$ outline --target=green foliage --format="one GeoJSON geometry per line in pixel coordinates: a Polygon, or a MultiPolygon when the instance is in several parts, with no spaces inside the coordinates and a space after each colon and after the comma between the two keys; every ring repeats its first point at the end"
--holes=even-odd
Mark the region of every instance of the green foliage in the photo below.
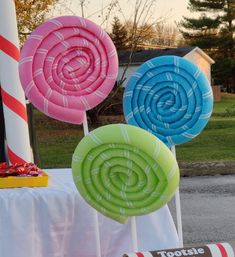
{"type": "Polygon", "coordinates": [[[220,57],[220,56],[216,58],[217,61],[212,70],[213,72],[214,77],[217,78],[217,83],[222,84],[230,78],[233,78],[235,70],[235,62],[234,58],[229,57],[225,57],[227,56],[225,55],[220,57]]]}
{"type": "Polygon", "coordinates": [[[200,32],[209,30],[210,29],[217,29],[218,27],[221,23],[221,18],[222,17],[218,16],[215,18],[211,18],[204,15],[200,17],[196,19],[197,18],[186,18],[185,16],[183,23],[182,21],[182,26],[186,29],[197,30],[200,32]]]}
{"type": "Polygon", "coordinates": [[[235,90],[235,64],[234,60],[235,56],[235,39],[234,35],[235,5],[235,0],[189,0],[188,8],[193,12],[197,12],[201,15],[197,18],[185,17],[181,23],[181,33],[190,45],[196,45],[205,50],[216,62],[213,68],[212,76],[216,84],[220,83],[227,86],[228,90],[235,90]]]}
{"type": "Polygon", "coordinates": [[[214,11],[221,10],[223,8],[225,0],[202,0],[204,1],[198,0],[189,0],[189,5],[188,7],[191,11],[204,12],[212,10],[214,11]]]}
{"type": "Polygon", "coordinates": [[[117,51],[126,49],[128,40],[127,31],[125,27],[125,26],[122,25],[118,17],[115,16],[113,20],[112,27],[112,33],[110,35],[111,39],[112,39],[115,46],[117,50],[117,51]]]}

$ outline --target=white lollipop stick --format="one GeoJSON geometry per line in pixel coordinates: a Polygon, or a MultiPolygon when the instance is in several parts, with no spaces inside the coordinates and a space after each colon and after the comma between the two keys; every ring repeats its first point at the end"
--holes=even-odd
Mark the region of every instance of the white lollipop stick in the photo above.
{"type": "MultiPolygon", "coordinates": [[[[96,257],[101,257],[101,250],[100,233],[99,229],[98,212],[94,209],[93,208],[94,218],[93,216],[94,220],[95,235],[96,253],[96,257]]],[[[89,133],[87,117],[86,112],[85,113],[84,117],[83,126],[84,136],[87,136],[89,133]]]]}
{"type": "Polygon", "coordinates": [[[131,230],[132,244],[133,252],[137,252],[138,250],[138,239],[137,234],[136,221],[136,217],[134,216],[132,217],[131,218],[131,230]]]}
{"type": "Polygon", "coordinates": [[[84,136],[87,136],[89,133],[88,124],[86,112],[85,112],[84,116],[83,127],[84,136]]]}
{"type": "MultiPolygon", "coordinates": [[[[179,186],[177,190],[176,189],[175,197],[176,211],[177,227],[179,239],[179,247],[183,247],[183,234],[182,223],[181,206],[180,199],[179,186]]],[[[176,159],[176,151],[175,146],[172,146],[171,149],[171,151],[175,157],[176,159]]]]}

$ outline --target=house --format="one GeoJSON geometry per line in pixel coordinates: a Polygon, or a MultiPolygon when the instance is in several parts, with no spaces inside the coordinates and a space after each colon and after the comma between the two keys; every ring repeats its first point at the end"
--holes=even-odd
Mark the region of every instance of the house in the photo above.
{"type": "MultiPolygon", "coordinates": [[[[190,46],[192,47],[176,48],[157,49],[143,50],[139,50],[132,55],[132,61],[129,66],[126,72],[124,77],[127,78],[123,84],[124,87],[131,76],[135,73],[139,66],[150,59],[166,55],[173,55],[177,56],[182,57],[194,63],[204,72],[208,79],[211,84],[211,66],[215,63],[214,60],[201,49],[195,46],[190,46]]],[[[119,68],[118,81],[122,78],[123,71],[129,62],[129,58],[130,52],[126,51],[120,51],[118,55],[119,55],[119,68]]],[[[214,101],[220,101],[221,95],[220,90],[220,86],[213,86],[214,101]]]]}
{"type": "MultiPolygon", "coordinates": [[[[211,82],[211,65],[214,64],[214,60],[209,57],[203,50],[198,47],[186,47],[182,48],[172,48],[162,49],[140,50],[133,54],[132,61],[129,66],[125,74],[126,80],[124,83],[124,86],[133,73],[134,74],[138,67],[145,62],[150,59],[166,55],[173,55],[177,56],[182,57],[192,62],[198,66],[206,75],[209,81],[211,82]]],[[[120,79],[126,66],[129,62],[129,52],[125,51],[121,51],[119,54],[119,72],[118,79],[120,79]]]]}

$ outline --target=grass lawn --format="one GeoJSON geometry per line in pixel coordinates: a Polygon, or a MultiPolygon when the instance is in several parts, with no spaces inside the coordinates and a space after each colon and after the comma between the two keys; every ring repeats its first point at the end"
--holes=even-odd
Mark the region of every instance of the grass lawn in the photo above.
{"type": "Polygon", "coordinates": [[[77,126],[68,124],[51,119],[42,114],[35,110],[34,118],[36,126],[36,136],[37,140],[39,157],[39,161],[40,167],[47,168],[62,168],[71,166],[71,161],[72,155],[78,143],[83,136],[83,131],[81,126],[77,126]]]}
{"type": "MultiPolygon", "coordinates": [[[[235,95],[227,94],[223,94],[221,102],[215,103],[212,117],[203,132],[196,138],[190,142],[176,147],[177,159],[181,161],[197,161],[220,160],[235,160],[235,116],[226,116],[226,109],[231,108],[235,103],[235,95]]],[[[71,161],[72,155],[78,143],[83,136],[82,126],[71,125],[53,120],[36,111],[34,116],[36,127],[36,137],[37,137],[40,159],[40,166],[44,168],[69,167],[71,166],[71,161]]]]}
{"type": "Polygon", "coordinates": [[[235,104],[235,94],[229,94],[223,93],[222,97],[220,102],[214,103],[213,114],[209,122],[203,132],[199,136],[195,138],[191,141],[185,144],[176,147],[177,155],[177,159],[183,161],[198,161],[221,160],[235,160],[235,112],[233,116],[228,116],[228,111],[226,110],[231,110],[235,104]]]}
{"type": "Polygon", "coordinates": [[[221,101],[214,104],[213,113],[214,114],[222,113],[226,112],[226,109],[232,108],[235,104],[235,94],[231,94],[223,93],[222,96],[221,101]]]}
{"type": "Polygon", "coordinates": [[[209,122],[207,126],[204,130],[198,137],[187,143],[176,147],[177,159],[183,161],[198,161],[221,160],[235,160],[235,118],[216,118],[212,117],[209,122]]]}

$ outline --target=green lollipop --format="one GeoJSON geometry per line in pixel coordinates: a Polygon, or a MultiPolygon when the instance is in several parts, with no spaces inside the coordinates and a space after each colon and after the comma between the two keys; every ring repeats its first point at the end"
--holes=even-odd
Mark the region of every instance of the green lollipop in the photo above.
{"type": "Polygon", "coordinates": [[[179,168],[176,160],[167,146],[154,136],[148,132],[140,128],[134,126],[121,124],[115,124],[101,127],[93,131],[81,140],[74,152],[72,162],[73,179],[78,190],[87,202],[97,210],[107,216],[121,223],[126,223],[129,216],[134,216],[143,215],[154,211],[160,208],[166,204],[174,194],[179,184],[179,168]]]}

